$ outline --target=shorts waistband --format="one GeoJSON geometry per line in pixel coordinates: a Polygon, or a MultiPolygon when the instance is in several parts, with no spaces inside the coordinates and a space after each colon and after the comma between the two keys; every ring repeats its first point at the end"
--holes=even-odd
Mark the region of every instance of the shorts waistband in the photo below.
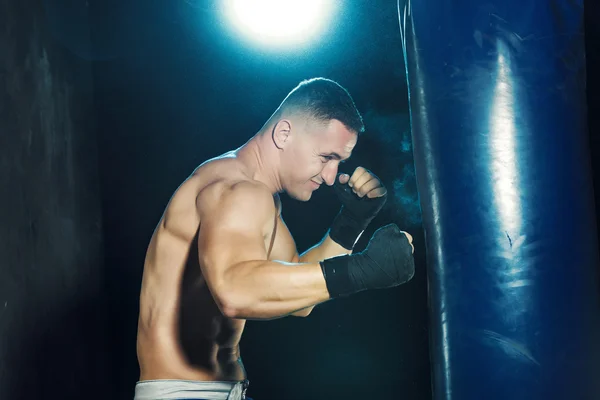
{"type": "Polygon", "coordinates": [[[164,380],[150,380],[137,382],[135,389],[135,395],[134,400],[166,400],[187,399],[191,400],[195,399],[210,400],[244,400],[249,381],[206,381],[172,380],[166,379],[164,380]]]}

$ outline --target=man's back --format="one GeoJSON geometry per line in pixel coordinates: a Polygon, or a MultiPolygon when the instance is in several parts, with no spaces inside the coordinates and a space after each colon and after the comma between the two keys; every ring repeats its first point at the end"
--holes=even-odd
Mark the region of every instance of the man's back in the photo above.
{"type": "MultiPolygon", "coordinates": [[[[221,201],[222,194],[236,185],[258,185],[258,190],[266,190],[246,175],[243,164],[236,158],[234,153],[228,153],[202,165],[177,189],[165,211],[154,233],[148,248],[144,269],[140,301],[137,348],[141,374],[140,380],[169,379],[212,381],[239,381],[246,378],[239,354],[239,342],[246,320],[225,317],[213,297],[201,270],[198,247],[198,235],[201,224],[203,207],[209,210],[221,201]]],[[[263,232],[266,248],[270,247],[277,211],[275,203],[271,202],[272,218],[265,221],[263,232]]]]}

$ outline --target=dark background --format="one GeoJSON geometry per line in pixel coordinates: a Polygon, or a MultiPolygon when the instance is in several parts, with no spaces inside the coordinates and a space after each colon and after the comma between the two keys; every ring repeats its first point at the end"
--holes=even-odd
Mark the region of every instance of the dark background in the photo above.
{"type": "MultiPolygon", "coordinates": [[[[396,290],[370,292],[317,307],[310,317],[249,322],[241,347],[251,386],[248,394],[257,399],[299,399],[388,398],[427,399],[431,397],[428,347],[426,261],[411,154],[406,82],[395,0],[342,0],[326,34],[312,47],[275,51],[254,47],[233,34],[214,1],[171,0],[0,0],[0,187],[8,189],[0,213],[0,250],[6,266],[0,274],[0,399],[63,398],[131,399],[138,374],[135,349],[139,287],[146,247],[153,230],[171,194],[200,162],[240,145],[256,132],[298,81],[320,75],[336,80],[350,90],[368,126],[346,169],[362,164],[377,173],[391,190],[389,202],[363,238],[384,223],[394,222],[414,235],[418,273],[413,281],[396,290]]],[[[329,188],[323,188],[306,204],[283,198],[284,216],[301,252],[321,238],[339,207],[329,188]]],[[[596,187],[598,183],[598,114],[598,6],[589,1],[586,8],[590,134],[596,187]]]]}
{"type": "MultiPolygon", "coordinates": [[[[112,342],[124,365],[113,378],[122,394],[130,393],[137,374],[134,362],[137,304],[143,260],[150,235],[174,189],[202,161],[243,144],[268,118],[283,98],[300,80],[321,75],[338,81],[349,89],[366,118],[367,131],[346,168],[364,165],[376,172],[394,191],[387,208],[372,227],[392,221],[415,234],[420,268],[417,279],[399,290],[368,293],[318,307],[308,319],[289,318],[272,321],[250,321],[240,346],[251,384],[250,395],[258,399],[319,399],[391,397],[400,387],[407,398],[426,397],[430,386],[427,346],[425,273],[415,184],[412,169],[403,60],[395,2],[346,2],[321,41],[300,51],[281,51],[256,48],[232,34],[228,23],[209,2],[156,2],[142,10],[134,6],[118,13],[106,4],[91,15],[137,15],[136,21],[126,20],[117,51],[127,50],[127,54],[94,64],[100,147],[106,253],[111,316],[123,322],[113,325],[112,342]]],[[[298,203],[284,196],[283,214],[301,252],[321,239],[339,206],[329,188],[321,190],[310,203],[298,203]]],[[[107,37],[99,18],[95,38],[100,41],[107,37]]]]}

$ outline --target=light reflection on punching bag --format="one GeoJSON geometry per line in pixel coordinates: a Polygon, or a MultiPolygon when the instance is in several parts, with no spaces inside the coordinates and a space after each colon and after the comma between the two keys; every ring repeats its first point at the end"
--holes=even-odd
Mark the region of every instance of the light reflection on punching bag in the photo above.
{"type": "Polygon", "coordinates": [[[433,384],[434,399],[479,400],[543,400],[563,399],[594,400],[600,398],[600,313],[597,236],[587,136],[585,93],[585,66],[582,1],[534,0],[495,0],[484,3],[442,0],[435,2],[400,0],[398,8],[408,80],[415,166],[427,244],[433,384]]]}

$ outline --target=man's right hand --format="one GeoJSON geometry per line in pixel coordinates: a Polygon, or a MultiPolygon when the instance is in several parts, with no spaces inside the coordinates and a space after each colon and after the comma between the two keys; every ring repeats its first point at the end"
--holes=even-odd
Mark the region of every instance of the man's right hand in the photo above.
{"type": "Polygon", "coordinates": [[[395,224],[390,224],[377,230],[372,237],[367,247],[363,252],[331,258],[321,262],[322,269],[331,298],[350,295],[364,290],[388,288],[398,286],[412,279],[415,271],[414,264],[412,237],[398,228],[395,224]]]}

